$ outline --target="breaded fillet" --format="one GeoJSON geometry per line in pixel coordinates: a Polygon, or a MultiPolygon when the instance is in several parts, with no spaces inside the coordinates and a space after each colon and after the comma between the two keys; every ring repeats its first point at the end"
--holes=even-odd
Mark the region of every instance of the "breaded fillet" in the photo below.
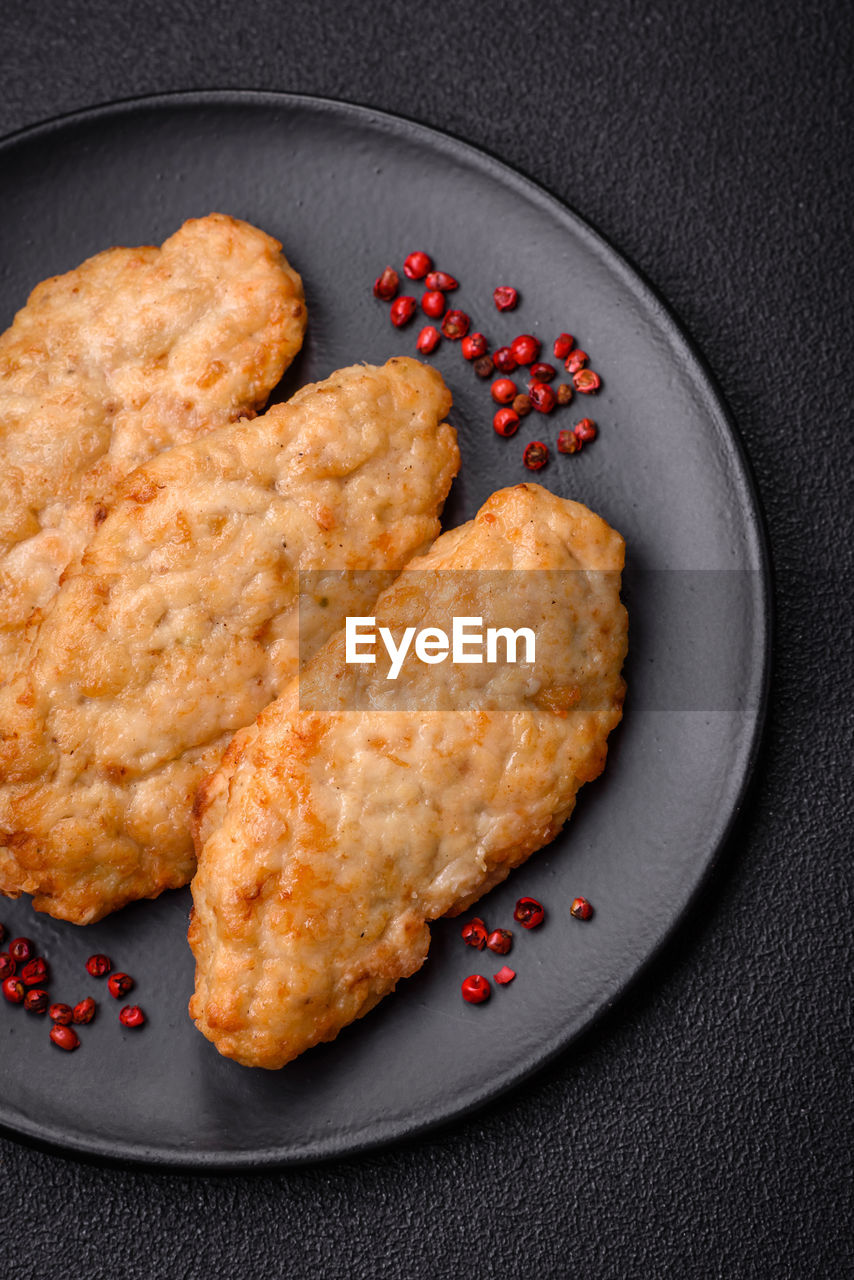
{"type": "Polygon", "coordinates": [[[245,1064],[276,1069],[364,1014],[425,962],[430,920],[465,909],[559,832],[574,806],[577,789],[604,768],[607,736],[621,718],[627,622],[618,591],[624,552],[622,537],[587,509],[528,483],[497,492],[473,521],[443,536],[381,595],[371,614],[399,640],[404,625],[449,627],[451,617],[490,616],[499,625],[536,631],[536,664],[413,666],[405,693],[412,709],[399,711],[401,693],[378,654],[375,666],[346,665],[344,634],[335,636],[277,701],[234,739],[219,771],[201,788],[196,835],[199,857],[189,938],[196,960],[196,989],[190,1015],[221,1053],[245,1064]]]}
{"type": "Polygon", "coordinates": [[[263,404],[302,344],[307,315],[300,278],[283,257],[280,242],[248,224],[217,213],[186,223],[160,247],[116,248],[100,253],[72,271],[39,284],[0,341],[0,681],[8,677],[21,655],[27,621],[52,597],[62,571],[77,558],[122,478],[160,451],[253,412],[263,404]]]}
{"type": "Polygon", "coordinates": [[[438,515],[460,462],[454,430],[444,422],[452,398],[436,370],[404,357],[380,367],[361,366],[340,371],[253,420],[231,425],[159,455],[129,477],[75,569],[70,570],[39,627],[27,667],[0,692],[0,889],[7,894],[32,893],[37,910],[85,924],[130,901],[188,882],[195,866],[189,818],[196,785],[217,765],[232,734],[254,718],[295,673],[298,655],[298,583],[300,570],[382,570],[382,574],[330,574],[319,583],[303,629],[306,645],[317,648],[340,624],[345,611],[361,611],[413,554],[429,544],[439,531],[438,515]]]}

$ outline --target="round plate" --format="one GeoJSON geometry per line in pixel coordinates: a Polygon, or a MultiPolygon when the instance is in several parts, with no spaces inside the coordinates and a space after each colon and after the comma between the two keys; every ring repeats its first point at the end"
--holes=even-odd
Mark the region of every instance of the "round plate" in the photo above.
{"type": "Polygon", "coordinates": [[[463,947],[455,920],[438,922],[426,967],[359,1023],[275,1074],[247,1069],[221,1058],[187,1019],[194,967],[186,943],[187,890],[137,904],[85,930],[34,914],[27,899],[0,905],[7,929],[34,937],[53,965],[53,999],[104,998],[79,1052],[65,1056],[48,1042],[46,1022],[5,1005],[0,1012],[0,1124],[11,1134],[93,1156],[168,1167],[219,1169],[276,1165],[353,1152],[459,1116],[511,1086],[564,1048],[622,993],[681,917],[717,854],[738,809],[757,747],[765,700],[769,645],[768,571],[757,501],[732,423],[702,364],[667,309],[634,270],[579,217],[503,164],[449,137],[375,111],[305,98],[228,91],[137,100],[54,121],[3,142],[0,256],[4,328],[35,283],[113,244],[159,243],[187,218],[218,210],[244,218],[278,237],[304,280],[310,315],[306,345],[275,398],[347,364],[412,353],[419,324],[395,331],[371,284],[383,267],[422,247],[463,283],[455,299],[496,344],[528,330],[550,340],[565,329],[589,352],[604,388],[547,418],[533,414],[511,441],[494,435],[490,395],[452,342],[444,342],[433,359],[451,387],[464,464],[445,512],[446,527],[468,519],[493,489],[528,478],[520,458],[527,439],[554,441],[559,427],[593,415],[601,436],[576,456],[553,455],[538,481],[593,508],[624,534],[629,549],[625,593],[631,625],[626,710],[603,777],[584,789],[567,830],[477,908],[492,926],[511,925],[515,898],[530,893],[547,905],[548,923],[531,934],[517,928],[511,961],[519,976],[481,1008],[462,1004],[459,983],[469,971],[493,972],[502,961],[463,947]],[[151,1018],[143,1032],[122,1031],[114,1002],[82,967],[89,953],[104,950],[137,978],[136,997],[151,1018]],[[497,314],[490,295],[498,283],[516,284],[523,297],[517,312],[497,314]],[[595,918],[584,925],[569,918],[569,902],[579,892],[595,903],[595,918]]]}

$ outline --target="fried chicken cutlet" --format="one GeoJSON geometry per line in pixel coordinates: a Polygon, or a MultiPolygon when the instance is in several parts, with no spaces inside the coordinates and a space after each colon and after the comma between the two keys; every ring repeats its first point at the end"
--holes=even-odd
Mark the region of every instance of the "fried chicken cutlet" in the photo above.
{"type": "Polygon", "coordinates": [[[22,655],[28,621],[52,598],[63,570],[77,559],[123,478],[158,452],[260,409],[302,344],[307,317],[301,281],[282,254],[279,242],[251,225],[218,213],[187,222],[160,247],[113,248],[92,257],[74,270],[39,284],[0,341],[0,681],[7,679],[22,655]]]}
{"type": "Polygon", "coordinates": [[[444,535],[380,596],[371,614],[399,640],[405,626],[436,625],[447,630],[450,618],[486,615],[515,629],[526,625],[536,633],[536,663],[414,666],[405,694],[412,708],[404,711],[387,660],[366,667],[347,662],[345,635],[338,633],[252,726],[237,734],[218,771],[200,788],[196,833],[198,856],[189,939],[196,961],[196,989],[189,1008],[197,1026],[222,1054],[246,1065],[278,1068],[363,1015],[426,961],[430,919],[463,911],[557,834],[573,810],[578,789],[604,769],[607,736],[621,718],[624,686],[620,673],[627,647],[627,618],[619,596],[624,549],[622,537],[586,508],[528,483],[494,493],[472,522],[444,535]]]}
{"type": "Polygon", "coordinates": [[[196,785],[218,765],[229,739],[279,693],[298,667],[300,570],[329,570],[328,584],[310,616],[308,643],[318,646],[336,630],[347,611],[362,612],[412,555],[429,545],[439,531],[438,516],[460,462],[455,432],[444,420],[452,401],[439,372],[414,360],[398,357],[382,367],[360,366],[340,371],[253,420],[238,422],[159,455],[129,477],[76,567],[69,571],[36,634],[28,664],[0,693],[0,890],[7,895],[33,894],[35,908],[78,923],[93,921],[128,902],[188,882],[195,867],[190,819],[196,785]],[[340,574],[339,570],[376,570],[386,574],[340,574]]]}

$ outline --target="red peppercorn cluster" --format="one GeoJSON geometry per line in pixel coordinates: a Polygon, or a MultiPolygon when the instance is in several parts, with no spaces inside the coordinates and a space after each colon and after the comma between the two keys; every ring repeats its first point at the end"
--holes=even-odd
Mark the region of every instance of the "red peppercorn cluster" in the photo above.
{"type": "MultiPolygon", "coordinates": [[[[45,958],[37,954],[35,944],[28,938],[20,937],[12,940],[6,952],[0,953],[0,989],[8,1004],[22,1004],[27,1012],[39,1015],[47,1013],[52,1025],[49,1033],[51,1041],[66,1052],[76,1051],[81,1042],[72,1025],[85,1025],[93,1022],[97,1009],[96,1001],[89,995],[73,1005],[59,1002],[51,1003],[50,996],[45,988],[50,979],[50,970],[45,958]]],[[[107,955],[93,954],[86,962],[86,970],[91,977],[102,978],[109,974],[108,988],[113,998],[120,999],[134,987],[134,979],[126,973],[111,973],[113,963],[107,955]]],[[[139,1006],[124,1006],[119,1013],[119,1023],[133,1029],[144,1025],[146,1018],[139,1006]]],[[[5,940],[6,930],[0,923],[0,943],[5,940]]]]}
{"type": "Polygon", "coordinates": [[[471,921],[467,922],[461,930],[461,936],[466,945],[471,946],[478,950],[486,948],[498,954],[507,954],[512,947],[512,932],[504,929],[497,929],[489,931],[481,918],[475,916],[471,921]]]}
{"type": "MultiPolygon", "coordinates": [[[[494,929],[490,932],[481,917],[475,917],[462,926],[461,937],[466,944],[480,951],[485,948],[498,955],[506,955],[512,947],[512,932],[505,929],[494,929]]],[[[489,999],[491,992],[490,982],[482,975],[474,974],[464,979],[461,989],[463,999],[469,1003],[482,1003],[489,999]]],[[[495,983],[505,985],[515,978],[515,972],[505,964],[494,976],[495,983]]]]}
{"type": "MultiPolygon", "coordinates": [[[[480,952],[486,948],[498,955],[506,955],[514,944],[511,930],[495,929],[490,932],[481,917],[474,917],[462,926],[461,935],[464,942],[480,952]]],[[[515,903],[514,920],[527,930],[537,929],[545,920],[545,909],[539,901],[530,897],[522,897],[515,903]]],[[[480,974],[471,974],[462,981],[461,991],[463,1000],[469,1003],[483,1003],[491,997],[491,986],[487,978],[480,974]]],[[[585,921],[592,917],[593,909],[588,900],[577,896],[571,903],[570,913],[574,918],[585,921]]],[[[494,982],[500,986],[507,985],[515,979],[517,973],[506,964],[494,975],[494,982]]]]}
{"type": "MultiPolygon", "coordinates": [[[[599,375],[587,367],[589,357],[570,334],[562,331],[552,344],[554,359],[562,362],[571,380],[550,386],[557,376],[556,365],[540,359],[542,342],[535,335],[524,333],[490,353],[487,337],[480,331],[470,332],[471,318],[464,310],[447,309],[447,294],[459,289],[459,281],[449,273],[435,269],[431,256],[421,250],[410,253],[403,262],[403,273],[409,281],[423,282],[424,288],[420,303],[424,315],[440,324],[423,326],[416,340],[416,350],[423,355],[433,355],[444,338],[459,342],[464,359],[472,363],[477,377],[487,379],[496,372],[502,376],[491,384],[491,397],[500,406],[492,417],[495,433],[506,438],[515,435],[522,419],[533,411],[547,415],[571,402],[575,393],[594,394],[602,386],[599,375]],[[530,381],[523,392],[509,376],[521,368],[528,368],[530,381]]],[[[391,303],[390,318],[394,327],[403,327],[415,317],[419,303],[414,296],[397,296],[401,277],[389,264],[374,283],[373,291],[376,298],[391,303]]],[[[557,453],[574,454],[597,436],[596,424],[584,417],[571,429],[558,432],[557,453]]],[[[538,471],[549,463],[550,453],[547,443],[536,439],[523,448],[523,464],[530,470],[538,471]]],[[[521,300],[517,288],[501,284],[492,291],[495,308],[500,313],[515,311],[521,300]]]]}

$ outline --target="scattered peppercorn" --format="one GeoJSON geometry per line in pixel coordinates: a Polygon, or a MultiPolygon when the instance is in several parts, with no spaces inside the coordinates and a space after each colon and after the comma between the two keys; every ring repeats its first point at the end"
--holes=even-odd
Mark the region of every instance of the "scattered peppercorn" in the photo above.
{"type": "Polygon", "coordinates": [[[76,1050],[80,1044],[79,1038],[70,1026],[63,1024],[59,1024],[55,1023],[51,1028],[50,1033],[50,1038],[55,1045],[64,1050],[70,1052],[76,1050]]]}
{"type": "Polygon", "coordinates": [[[554,409],[556,402],[556,393],[547,383],[537,382],[532,382],[529,386],[528,392],[533,408],[539,412],[546,414],[554,409]]]}
{"type": "Polygon", "coordinates": [[[511,982],[516,977],[516,972],[505,964],[494,976],[496,983],[500,985],[505,985],[511,982]]]}
{"type": "Polygon", "coordinates": [[[442,271],[432,271],[427,274],[425,281],[425,287],[429,290],[436,290],[447,292],[455,290],[459,287],[458,282],[454,277],[447,273],[442,271]]]}
{"type": "Polygon", "coordinates": [[[468,331],[470,323],[470,317],[463,311],[452,309],[446,314],[442,323],[442,332],[448,339],[458,339],[464,337],[468,331]]]}
{"type": "Polygon", "coordinates": [[[557,440],[557,448],[560,453],[569,454],[573,454],[579,451],[582,447],[582,442],[575,433],[574,430],[564,429],[559,432],[557,440]]]}
{"type": "Polygon", "coordinates": [[[30,939],[23,937],[19,937],[10,942],[9,949],[9,953],[13,960],[18,964],[23,964],[30,960],[35,955],[35,947],[30,939]]]}
{"type": "Polygon", "coordinates": [[[476,332],[466,336],[461,343],[461,348],[464,358],[469,361],[476,360],[486,355],[488,350],[487,341],[484,334],[476,332]]]}
{"type": "Polygon", "coordinates": [[[21,980],[29,987],[41,985],[49,981],[49,969],[46,961],[41,957],[35,957],[24,965],[20,973],[21,980]]]}
{"type": "Polygon", "coordinates": [[[110,994],[116,999],[121,998],[127,994],[134,986],[134,981],[132,977],[126,973],[121,972],[117,972],[110,975],[107,983],[110,994]]]}
{"type": "Polygon", "coordinates": [[[391,301],[397,293],[399,285],[399,275],[391,266],[387,266],[375,282],[373,288],[374,296],[383,301],[391,301]]]}
{"type": "Polygon", "coordinates": [[[119,1020],[122,1025],[129,1028],[137,1028],[145,1024],[146,1019],[142,1010],[138,1005],[123,1007],[119,1015],[119,1020]]]}
{"type": "Polygon", "coordinates": [[[461,932],[461,936],[466,945],[473,947],[478,950],[482,950],[486,944],[487,940],[487,930],[482,918],[475,917],[463,926],[461,932]]]}
{"type": "Polygon", "coordinates": [[[522,365],[529,365],[537,361],[541,347],[541,342],[532,334],[523,334],[516,337],[510,345],[510,349],[517,364],[522,365]]]}
{"type": "Polygon", "coordinates": [[[512,931],[501,929],[496,929],[490,933],[486,941],[486,945],[488,949],[497,954],[505,955],[511,950],[512,944],[512,931]]]}
{"type": "Polygon", "coordinates": [[[498,410],[493,417],[493,426],[496,433],[503,437],[510,437],[517,431],[520,420],[519,415],[511,408],[507,407],[498,410]]]}
{"type": "Polygon", "coordinates": [[[59,1025],[68,1025],[72,1022],[73,1016],[73,1010],[68,1004],[62,1003],[55,1003],[50,1006],[48,1012],[50,1017],[53,1022],[59,1025]]]}
{"type": "Polygon", "coordinates": [[[15,974],[17,967],[15,960],[7,953],[2,953],[0,956],[0,981],[5,980],[6,978],[15,974]]]}
{"type": "Polygon", "coordinates": [[[496,308],[500,311],[512,310],[517,306],[519,297],[518,292],[515,288],[508,286],[500,286],[495,288],[493,293],[493,297],[496,308]]]}
{"type": "Polygon", "coordinates": [[[463,1000],[470,1003],[481,1003],[489,999],[491,992],[490,983],[481,975],[470,975],[463,980],[461,988],[463,1000]]]}
{"type": "Polygon", "coordinates": [[[417,304],[415,298],[410,296],[402,296],[395,299],[390,308],[390,317],[392,324],[396,327],[402,327],[408,323],[413,317],[415,313],[417,304]]]}
{"type": "Polygon", "coordinates": [[[584,394],[590,394],[598,391],[601,385],[601,380],[598,374],[589,369],[581,369],[573,375],[573,382],[576,390],[584,394]]]}
{"type": "Polygon", "coordinates": [[[517,901],[514,911],[514,919],[527,929],[535,928],[543,922],[545,915],[544,909],[538,901],[529,897],[523,897],[517,901]]]}
{"type": "MultiPolygon", "coordinates": [[[[601,388],[601,377],[587,366],[589,358],[586,351],[576,347],[573,335],[562,331],[551,343],[555,359],[562,360],[573,381],[550,385],[558,375],[554,364],[540,359],[541,340],[532,334],[518,334],[508,346],[499,347],[490,356],[486,336],[480,332],[469,333],[470,316],[459,309],[446,310],[446,294],[459,288],[459,281],[449,273],[434,269],[431,258],[421,250],[408,254],[403,269],[407,278],[425,282],[420,306],[426,316],[441,322],[441,329],[429,324],[420,329],[415,348],[425,356],[434,353],[443,337],[461,340],[461,352],[481,379],[490,378],[495,371],[508,376],[521,366],[530,366],[530,380],[526,394],[507,376],[498,378],[491,385],[492,399],[502,407],[493,416],[493,429],[504,438],[516,434],[521,420],[533,410],[546,414],[572,402],[575,390],[588,396],[601,388]]],[[[374,283],[374,295],[391,302],[390,317],[396,328],[411,322],[418,305],[413,297],[396,297],[400,279],[395,269],[388,265],[374,283]]],[[[558,431],[556,446],[559,453],[572,455],[597,436],[598,428],[590,418],[582,418],[573,429],[558,431]]],[[[530,470],[539,471],[549,463],[549,447],[542,441],[531,441],[523,451],[523,464],[530,470]]],[[[492,294],[498,311],[513,310],[519,303],[519,293],[514,287],[501,285],[492,294]]],[[[14,972],[17,957],[13,951],[8,958],[0,954],[0,979],[14,972]]],[[[0,942],[6,935],[0,924],[0,942]]],[[[25,938],[15,942],[31,945],[25,938]]],[[[92,975],[102,976],[109,968],[92,975]]]]}
{"type": "Polygon", "coordinates": [[[27,991],[24,1000],[24,1006],[25,1010],[32,1013],[41,1014],[47,1010],[49,1002],[49,993],[45,990],[36,988],[27,991]]]}
{"type": "Polygon", "coordinates": [[[501,378],[492,383],[491,390],[491,394],[494,401],[499,404],[509,404],[515,397],[518,393],[518,389],[515,383],[509,378],[501,378]]]}
{"type": "Polygon", "coordinates": [[[112,968],[112,961],[106,954],[96,953],[89,957],[86,963],[87,972],[94,977],[102,977],[108,974],[112,968]]]}
{"type": "Polygon", "coordinates": [[[518,366],[517,362],[510,347],[506,346],[497,349],[493,354],[493,359],[495,368],[504,373],[508,374],[514,372],[518,366]]]}
{"type": "Polygon", "coordinates": [[[547,447],[542,441],[535,441],[528,444],[525,449],[523,455],[523,463],[528,469],[535,470],[539,470],[546,466],[549,458],[549,452],[547,447]]]}
{"type": "Polygon", "coordinates": [[[74,1006],[72,1016],[72,1021],[76,1024],[86,1024],[91,1023],[95,1015],[96,1009],[96,1003],[93,998],[87,997],[74,1006]]]}
{"type": "Polygon", "coordinates": [[[404,273],[409,280],[422,280],[432,268],[432,261],[428,254],[422,251],[416,251],[409,254],[404,261],[404,273]]]}
{"type": "Polygon", "coordinates": [[[1,989],[4,997],[8,1002],[16,1004],[22,1003],[25,998],[26,990],[24,984],[19,977],[12,975],[3,980],[1,989]]]}
{"type": "Polygon", "coordinates": [[[441,336],[438,330],[435,326],[425,326],[420,332],[416,341],[416,349],[423,354],[429,354],[433,352],[439,344],[441,340],[441,336]]]}
{"type": "Polygon", "coordinates": [[[580,897],[576,897],[573,901],[570,910],[571,915],[575,918],[584,921],[589,920],[593,914],[593,909],[591,904],[586,898],[580,897]]]}
{"type": "Polygon", "coordinates": [[[6,929],[4,925],[0,923],[0,945],[5,940],[6,934],[6,929]]]}
{"type": "Polygon", "coordinates": [[[422,297],[421,304],[422,309],[427,316],[431,318],[439,318],[444,315],[446,308],[446,300],[444,294],[439,291],[434,290],[426,292],[422,297]]]}

